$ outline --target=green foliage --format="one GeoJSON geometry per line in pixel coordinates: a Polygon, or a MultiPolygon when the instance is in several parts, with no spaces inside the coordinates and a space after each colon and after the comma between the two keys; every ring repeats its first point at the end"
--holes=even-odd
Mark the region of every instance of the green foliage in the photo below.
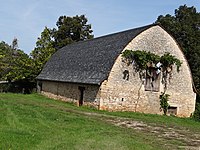
{"type": "Polygon", "coordinates": [[[144,70],[148,69],[148,64],[155,64],[159,62],[162,63],[163,71],[169,67],[173,66],[171,65],[176,65],[177,67],[177,71],[179,71],[179,69],[181,66],[181,61],[174,56],[169,53],[166,53],[160,57],[160,56],[153,53],[148,52],[144,51],[137,50],[135,51],[129,50],[125,50],[122,54],[122,56],[127,62],[129,64],[134,62],[136,66],[137,69],[144,70]]]}
{"type": "Polygon", "coordinates": [[[0,80],[14,81],[23,80],[33,80],[32,72],[33,68],[33,62],[31,58],[21,50],[17,49],[12,49],[11,46],[10,46],[4,42],[1,42],[0,45],[0,58],[1,56],[0,63],[0,80]]]}
{"type": "Polygon", "coordinates": [[[55,41],[54,46],[54,48],[59,49],[65,46],[74,42],[82,41],[84,40],[93,38],[91,27],[91,25],[89,24],[87,24],[87,19],[84,14],[79,16],[77,15],[73,17],[64,16],[60,16],[56,24],[58,28],[58,29],[53,28],[53,37],[55,41]]]}
{"type": "Polygon", "coordinates": [[[30,55],[31,55],[34,61],[34,76],[36,77],[41,71],[45,63],[46,63],[56,50],[55,49],[53,46],[54,40],[52,38],[52,30],[46,27],[45,28],[41,34],[41,37],[37,40],[35,49],[32,51],[30,55]]]}
{"type": "Polygon", "coordinates": [[[129,64],[133,62],[133,60],[135,64],[136,63],[137,68],[143,70],[147,69],[147,63],[154,63],[154,64],[159,62],[160,58],[159,56],[149,52],[137,50],[135,51],[129,50],[125,50],[122,54],[122,58],[123,56],[126,60],[127,58],[128,64],[129,64]]]}
{"type": "Polygon", "coordinates": [[[165,53],[165,54],[161,56],[160,61],[164,67],[169,67],[175,64],[177,66],[177,70],[179,73],[181,65],[182,64],[181,61],[174,56],[169,53],[165,53]]]}
{"type": "Polygon", "coordinates": [[[200,103],[196,103],[196,108],[193,116],[194,118],[195,119],[199,121],[200,121],[200,103]]]}
{"type": "Polygon", "coordinates": [[[22,51],[20,50],[16,50],[16,52],[17,56],[14,56],[12,59],[11,67],[9,73],[5,76],[6,78],[6,80],[10,81],[27,80],[33,80],[32,72],[33,66],[33,62],[31,58],[26,54],[22,51]]]}
{"type": "Polygon", "coordinates": [[[168,106],[169,108],[168,100],[170,95],[168,94],[162,93],[159,98],[160,98],[160,106],[164,113],[165,116],[167,114],[168,106]]]}
{"type": "Polygon", "coordinates": [[[174,37],[181,47],[187,59],[190,66],[193,78],[194,84],[196,88],[196,91],[199,95],[200,91],[200,58],[200,13],[198,12],[197,11],[195,7],[187,7],[185,4],[177,9],[176,8],[174,16],[172,16],[168,14],[164,16],[163,15],[159,16],[156,22],[159,23],[174,37]]]}
{"type": "Polygon", "coordinates": [[[10,55],[12,51],[11,50],[10,46],[4,42],[2,42],[4,41],[0,42],[0,79],[4,77],[6,73],[7,74],[8,73],[10,69],[9,65],[11,60],[12,60],[11,57],[11,55],[10,55]]]}
{"type": "Polygon", "coordinates": [[[196,104],[195,109],[196,107],[194,114],[193,113],[193,118],[198,121],[200,121],[200,95],[197,95],[196,100],[196,104]]]}

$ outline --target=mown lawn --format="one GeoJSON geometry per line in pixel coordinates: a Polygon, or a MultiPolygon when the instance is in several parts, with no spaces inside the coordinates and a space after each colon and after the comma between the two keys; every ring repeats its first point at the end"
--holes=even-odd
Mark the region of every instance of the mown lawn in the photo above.
{"type": "MultiPolygon", "coordinates": [[[[119,127],[109,123],[100,118],[102,116],[94,116],[84,115],[84,112],[103,114],[122,117],[131,118],[154,124],[158,123],[171,126],[182,126],[195,132],[200,132],[200,123],[189,119],[183,119],[172,117],[166,117],[154,115],[146,115],[137,113],[123,112],[125,113],[119,112],[113,113],[109,112],[97,111],[84,107],[80,108],[60,101],[56,101],[37,94],[24,95],[20,94],[0,93],[0,149],[5,150],[35,150],[56,149],[83,150],[95,149],[100,150],[127,150],[125,149],[145,150],[168,149],[165,147],[166,141],[158,139],[155,135],[141,132],[127,128],[119,127]]],[[[173,145],[180,144],[176,140],[172,141],[173,145]]]]}

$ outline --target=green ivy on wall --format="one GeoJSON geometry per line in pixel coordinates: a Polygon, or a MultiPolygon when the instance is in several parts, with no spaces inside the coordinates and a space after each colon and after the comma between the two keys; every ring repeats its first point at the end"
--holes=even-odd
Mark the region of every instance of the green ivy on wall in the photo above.
{"type": "Polygon", "coordinates": [[[172,66],[176,64],[177,70],[178,73],[180,70],[181,64],[182,64],[180,60],[174,56],[169,53],[165,53],[164,55],[160,56],[150,52],[142,51],[138,50],[134,51],[130,50],[125,50],[122,54],[123,62],[127,63],[127,65],[133,64],[137,73],[138,71],[140,75],[140,78],[145,78],[146,75],[143,73],[147,71],[148,73],[149,68],[153,68],[152,67],[159,69],[163,73],[163,77],[162,81],[165,85],[166,89],[167,87],[167,79],[169,74],[169,81],[171,78],[172,66]]]}
{"type": "Polygon", "coordinates": [[[181,62],[181,61],[174,56],[169,53],[165,53],[164,55],[160,56],[150,52],[142,51],[138,50],[134,51],[130,50],[126,50],[122,53],[122,57],[126,59],[125,60],[129,66],[132,63],[134,63],[136,66],[138,70],[144,70],[148,69],[149,65],[152,64],[156,64],[160,62],[162,64],[162,68],[165,69],[172,66],[172,65],[176,65],[177,66],[177,70],[178,72],[180,68],[182,63],[181,62]]]}

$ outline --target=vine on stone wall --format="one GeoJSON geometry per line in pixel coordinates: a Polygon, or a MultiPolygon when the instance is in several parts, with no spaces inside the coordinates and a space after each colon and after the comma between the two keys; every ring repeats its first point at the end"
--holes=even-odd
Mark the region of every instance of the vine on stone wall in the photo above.
{"type": "Polygon", "coordinates": [[[169,53],[165,53],[164,55],[160,56],[150,52],[142,51],[138,50],[134,51],[130,50],[125,50],[122,54],[123,62],[124,62],[128,65],[132,64],[137,73],[138,71],[139,73],[140,79],[142,80],[146,78],[146,76],[150,70],[150,68],[154,68],[157,69],[156,72],[158,74],[162,72],[162,82],[164,85],[166,91],[167,87],[167,79],[169,79],[169,83],[172,76],[172,73],[173,65],[176,65],[177,69],[177,73],[178,72],[180,71],[181,63],[182,65],[181,61],[174,56],[169,53]]]}

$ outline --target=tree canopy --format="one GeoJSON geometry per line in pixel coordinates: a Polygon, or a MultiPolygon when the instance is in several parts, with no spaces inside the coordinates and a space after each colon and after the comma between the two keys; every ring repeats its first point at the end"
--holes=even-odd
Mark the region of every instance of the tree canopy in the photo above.
{"type": "Polygon", "coordinates": [[[57,26],[57,30],[55,27],[53,30],[53,37],[55,42],[54,44],[54,48],[58,49],[64,47],[65,45],[70,44],[74,42],[82,41],[84,40],[93,38],[91,27],[91,25],[89,24],[87,24],[87,19],[84,14],[79,16],[77,15],[73,17],[61,16],[60,16],[56,24],[57,26]]]}
{"type": "Polygon", "coordinates": [[[55,48],[53,46],[54,42],[52,38],[52,30],[46,27],[45,28],[41,34],[41,37],[39,37],[36,43],[36,47],[35,48],[31,53],[31,55],[34,61],[34,73],[36,77],[40,72],[42,69],[44,65],[55,51],[55,48]]]}
{"type": "Polygon", "coordinates": [[[16,48],[17,43],[15,38],[13,41],[14,44],[10,45],[4,42],[0,42],[0,80],[14,81],[23,80],[33,80],[32,70],[33,62],[31,58],[21,50],[16,48]]]}

